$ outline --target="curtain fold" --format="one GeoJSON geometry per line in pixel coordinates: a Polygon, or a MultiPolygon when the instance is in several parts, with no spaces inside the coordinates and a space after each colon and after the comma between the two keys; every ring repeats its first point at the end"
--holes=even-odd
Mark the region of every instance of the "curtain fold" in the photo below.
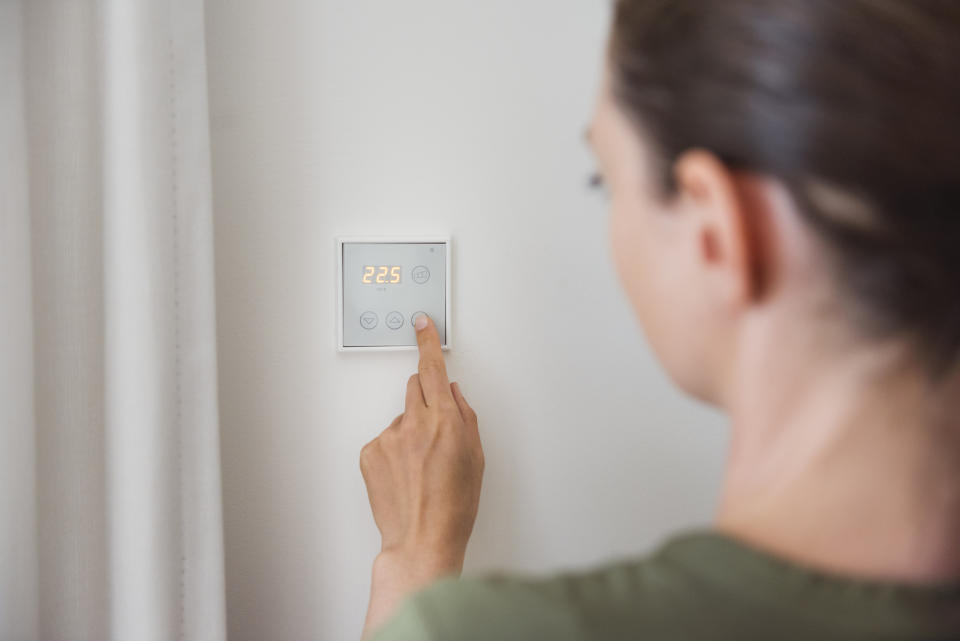
{"type": "Polygon", "coordinates": [[[16,3],[0,2],[0,112],[0,639],[36,639],[38,620],[36,516],[34,407],[33,402],[33,334],[32,327],[30,229],[26,163],[26,119],[23,86],[22,23],[21,7],[16,3]]]}
{"type": "Polygon", "coordinates": [[[2,202],[2,368],[0,372],[0,482],[0,640],[217,640],[225,637],[213,275],[210,164],[203,9],[203,0],[26,0],[0,3],[3,54],[0,65],[5,90],[0,114],[2,202]]]}

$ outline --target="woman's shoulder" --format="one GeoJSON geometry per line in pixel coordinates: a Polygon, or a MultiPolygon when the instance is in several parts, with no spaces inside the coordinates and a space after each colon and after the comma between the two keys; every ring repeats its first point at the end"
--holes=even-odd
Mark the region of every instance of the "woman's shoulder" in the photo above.
{"type": "Polygon", "coordinates": [[[718,533],[705,531],[686,533],[671,539],[649,555],[615,562],[584,572],[569,572],[547,578],[495,575],[479,578],[441,580],[408,601],[394,621],[387,625],[375,641],[506,641],[540,639],[555,641],[601,641],[625,639],[699,639],[762,638],[781,641],[816,638],[825,641],[880,638],[960,639],[960,586],[922,589],[870,583],[830,576],[782,560],[718,533]]]}
{"type": "Polygon", "coordinates": [[[627,630],[634,631],[644,622],[649,625],[669,609],[667,599],[673,598],[676,606],[682,602],[675,597],[682,591],[683,576],[670,570],[665,554],[676,546],[673,541],[651,556],[608,563],[598,568],[580,572],[568,572],[548,577],[495,574],[477,578],[445,579],[437,582],[409,600],[394,619],[375,637],[375,641],[419,640],[466,641],[470,640],[501,641],[544,639],[555,641],[618,638],[627,630]]]}

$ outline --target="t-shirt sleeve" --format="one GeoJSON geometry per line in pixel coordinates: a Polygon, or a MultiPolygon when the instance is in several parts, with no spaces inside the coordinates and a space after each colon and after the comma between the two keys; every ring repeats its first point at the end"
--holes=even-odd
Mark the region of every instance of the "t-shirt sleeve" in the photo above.
{"type": "Polygon", "coordinates": [[[373,636],[372,641],[528,641],[532,639],[549,639],[553,641],[571,641],[584,638],[581,618],[578,609],[564,597],[555,582],[496,578],[481,579],[448,579],[442,580],[406,601],[395,616],[373,636]]]}

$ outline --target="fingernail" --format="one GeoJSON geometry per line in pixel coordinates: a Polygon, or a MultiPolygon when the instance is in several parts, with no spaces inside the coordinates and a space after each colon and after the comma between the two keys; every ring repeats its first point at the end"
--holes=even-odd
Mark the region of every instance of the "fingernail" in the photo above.
{"type": "Polygon", "coordinates": [[[420,314],[415,320],[415,328],[417,331],[421,331],[427,327],[428,321],[426,314],[420,314]]]}

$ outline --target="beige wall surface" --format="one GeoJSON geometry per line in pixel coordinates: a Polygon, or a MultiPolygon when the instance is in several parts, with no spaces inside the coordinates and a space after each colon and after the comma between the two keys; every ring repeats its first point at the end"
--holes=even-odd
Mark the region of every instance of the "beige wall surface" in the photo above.
{"type": "Polygon", "coordinates": [[[604,0],[206,0],[213,149],[220,388],[229,631],[232,641],[358,639],[378,540],[358,468],[358,451],[400,412],[404,383],[416,364],[414,354],[339,354],[335,347],[335,237],[339,235],[452,234],[454,241],[453,299],[454,345],[447,366],[479,413],[487,458],[485,488],[467,567],[472,574],[501,569],[530,573],[582,567],[647,551],[671,531],[707,523],[715,504],[727,435],[720,418],[674,391],[652,357],[618,287],[609,256],[604,198],[585,189],[594,164],[582,140],[598,82],[609,4],[604,0]]]}

